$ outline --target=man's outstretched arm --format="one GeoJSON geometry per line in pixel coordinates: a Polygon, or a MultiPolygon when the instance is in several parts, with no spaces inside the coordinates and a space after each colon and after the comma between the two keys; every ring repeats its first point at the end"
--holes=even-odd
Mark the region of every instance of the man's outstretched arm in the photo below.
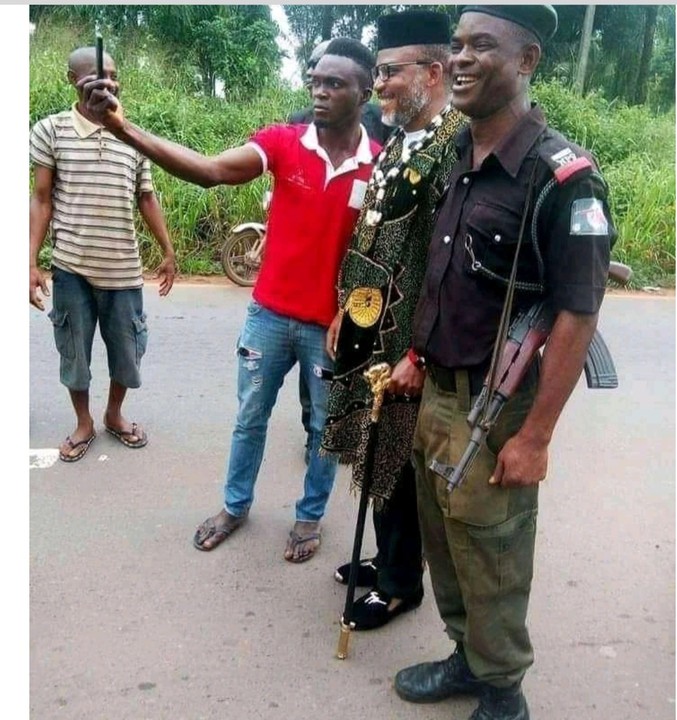
{"type": "Polygon", "coordinates": [[[220,184],[235,185],[245,183],[259,176],[263,171],[263,163],[258,153],[252,147],[244,146],[229,149],[216,156],[206,156],[183,146],[147,132],[126,120],[120,100],[111,92],[115,85],[110,81],[92,76],[87,76],[78,83],[78,88],[83,92],[88,111],[105,127],[121,141],[133,147],[169,173],[183,180],[205,187],[212,187],[220,184]]]}

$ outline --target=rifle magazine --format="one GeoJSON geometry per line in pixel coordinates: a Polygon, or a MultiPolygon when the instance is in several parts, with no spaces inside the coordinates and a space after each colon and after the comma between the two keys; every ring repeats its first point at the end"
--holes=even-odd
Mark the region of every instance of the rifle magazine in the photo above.
{"type": "Polygon", "coordinates": [[[584,367],[587,385],[591,389],[614,389],[618,387],[618,378],[615,366],[611,355],[606,344],[598,330],[595,333],[589,346],[584,367]]]}

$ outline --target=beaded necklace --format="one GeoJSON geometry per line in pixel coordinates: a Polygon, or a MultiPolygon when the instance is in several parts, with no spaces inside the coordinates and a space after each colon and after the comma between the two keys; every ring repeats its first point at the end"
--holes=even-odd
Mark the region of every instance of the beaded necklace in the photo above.
{"type": "Polygon", "coordinates": [[[411,183],[415,185],[420,181],[421,177],[417,171],[406,166],[412,156],[419,152],[430,143],[438,129],[453,106],[449,102],[431,121],[428,125],[423,136],[408,146],[404,145],[400,159],[385,174],[381,168],[393,145],[404,132],[401,128],[390,137],[379,155],[373,172],[369,182],[369,186],[376,189],[374,207],[366,212],[366,224],[371,227],[376,227],[382,219],[382,205],[385,195],[387,186],[401,174],[408,175],[411,183]]]}

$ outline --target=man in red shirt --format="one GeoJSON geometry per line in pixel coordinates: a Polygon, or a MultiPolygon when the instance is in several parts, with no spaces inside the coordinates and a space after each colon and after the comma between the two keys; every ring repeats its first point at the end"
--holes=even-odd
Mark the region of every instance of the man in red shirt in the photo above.
{"type": "Polygon", "coordinates": [[[304,480],[304,494],[296,504],[296,520],[283,554],[288,561],[301,562],[313,556],[320,544],[320,524],[335,477],[336,460],[318,454],[326,413],[327,395],[333,364],[324,347],[326,330],[337,312],[336,286],[338,270],[357,218],[379,145],[369,139],[360,121],[362,107],[371,96],[373,57],[367,48],[354,39],[339,38],[332,40],[308,80],[313,99],[314,122],[309,125],[273,125],[258,131],[246,144],[211,158],[150,134],[127,121],[107,81],[88,77],[81,84],[90,110],[119,139],[132,146],[173,175],[207,188],[219,184],[243,184],[269,171],[274,177],[274,188],[268,219],[265,256],[237,348],[239,364],[238,383],[239,410],[233,435],[222,510],[199,525],[193,540],[196,549],[212,550],[245,522],[254,497],[254,487],[264,452],[268,421],[284,378],[298,360],[311,395],[310,458],[304,480]]]}

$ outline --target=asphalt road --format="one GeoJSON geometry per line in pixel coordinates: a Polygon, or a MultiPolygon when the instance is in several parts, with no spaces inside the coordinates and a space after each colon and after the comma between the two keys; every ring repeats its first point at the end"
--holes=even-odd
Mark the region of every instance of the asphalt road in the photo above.
{"type": "MultiPolygon", "coordinates": [[[[303,475],[303,440],[294,371],[283,388],[270,425],[267,450],[249,524],[213,553],[198,553],[190,542],[196,524],[220,508],[222,477],[236,408],[234,348],[250,292],[225,285],[177,285],[168,298],[158,299],[156,286],[148,284],[145,297],[151,331],[141,390],[130,393],[126,414],[146,427],[151,439],[145,450],[127,450],[100,427],[107,389],[104,349],[97,337],[93,367],[92,403],[99,433],[87,456],[75,465],[54,461],[57,445],[74,427],[65,389],[58,384],[58,361],[47,317],[30,312],[30,707],[34,720],[194,720],[315,718],[319,720],[358,720],[365,717],[429,720],[468,717],[474,705],[469,699],[419,707],[399,700],[391,686],[395,672],[405,665],[447,656],[451,649],[434,606],[427,573],[424,605],[377,632],[352,634],[349,659],[335,659],[344,589],[333,581],[333,567],[349,558],[357,502],[347,491],[348,473],[341,469],[324,524],[323,545],[314,560],[298,566],[284,561],[282,553],[303,475]]],[[[537,659],[524,684],[534,720],[667,720],[675,717],[675,315],[674,298],[610,296],[606,299],[599,325],[615,358],[621,385],[616,391],[588,391],[581,380],[560,421],[551,454],[551,472],[541,491],[536,571],[529,620],[537,659]]],[[[370,529],[365,550],[375,548],[370,529]]]]}

